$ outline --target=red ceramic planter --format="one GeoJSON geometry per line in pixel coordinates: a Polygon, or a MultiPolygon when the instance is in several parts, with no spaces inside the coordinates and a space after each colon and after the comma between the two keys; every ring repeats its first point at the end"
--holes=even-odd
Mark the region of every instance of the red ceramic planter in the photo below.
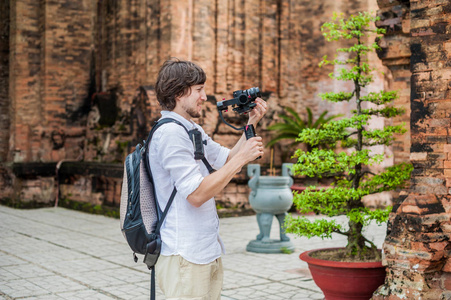
{"type": "Polygon", "coordinates": [[[314,249],[316,250],[307,251],[300,254],[300,259],[308,263],[309,268],[313,278],[318,287],[323,291],[326,300],[367,300],[371,298],[373,293],[378,287],[384,283],[386,273],[384,267],[381,262],[340,262],[323,260],[310,257],[309,254],[316,251],[326,249],[314,249]]]}

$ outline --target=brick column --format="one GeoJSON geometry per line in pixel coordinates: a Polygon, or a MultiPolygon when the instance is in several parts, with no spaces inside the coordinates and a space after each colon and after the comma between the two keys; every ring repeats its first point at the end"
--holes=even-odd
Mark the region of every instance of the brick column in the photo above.
{"type": "MultiPolygon", "coordinates": [[[[398,54],[403,53],[402,41],[409,43],[411,54],[410,61],[411,79],[410,102],[410,122],[411,136],[410,159],[414,166],[409,192],[404,199],[396,204],[393,209],[384,246],[385,257],[384,262],[388,268],[386,283],[378,289],[373,299],[451,299],[451,262],[450,258],[451,248],[450,240],[451,232],[451,138],[450,134],[451,120],[451,67],[448,63],[451,57],[451,6],[442,1],[388,1],[378,1],[382,15],[388,16],[390,12],[405,10],[400,19],[393,18],[392,24],[410,24],[410,35],[406,36],[404,30],[391,39],[388,48],[399,49],[398,54]]],[[[402,81],[403,76],[393,71],[393,82],[402,81]]]]}
{"type": "Polygon", "coordinates": [[[7,160],[10,123],[9,108],[10,110],[10,102],[8,93],[9,61],[9,54],[10,10],[9,1],[2,1],[0,4],[0,163],[7,160]]]}
{"type": "Polygon", "coordinates": [[[41,9],[39,1],[10,1],[10,43],[9,47],[10,51],[9,64],[9,86],[10,112],[9,152],[7,160],[17,162],[30,161],[33,157],[30,145],[31,140],[36,140],[32,133],[42,131],[42,106],[40,102],[40,85],[41,79],[39,75],[42,69],[41,60],[41,33],[39,29],[41,9]]]}
{"type": "Polygon", "coordinates": [[[62,159],[79,159],[83,154],[84,127],[87,115],[86,108],[90,106],[90,95],[93,91],[91,86],[94,85],[93,49],[94,9],[90,1],[82,1],[60,0],[58,1],[44,1],[41,5],[40,23],[43,27],[36,29],[41,30],[40,57],[41,68],[40,73],[40,98],[37,99],[41,106],[40,124],[43,128],[44,133],[34,130],[32,135],[37,137],[30,144],[33,161],[58,161],[62,159]]]}
{"type": "Polygon", "coordinates": [[[398,91],[399,98],[395,101],[395,106],[404,108],[406,112],[402,115],[392,119],[394,126],[405,122],[405,128],[409,131],[398,137],[396,141],[393,143],[394,163],[408,161],[410,157],[410,92],[411,84],[410,79],[411,75],[410,64],[411,53],[410,48],[410,5],[409,1],[400,1],[378,0],[379,8],[378,15],[381,19],[377,24],[378,27],[386,29],[386,35],[377,42],[382,49],[378,53],[378,57],[382,60],[383,64],[389,68],[390,72],[386,77],[388,83],[387,90],[393,90],[398,91]]]}
{"type": "Polygon", "coordinates": [[[56,1],[39,1],[25,0],[23,1],[11,1],[10,14],[9,98],[11,102],[10,121],[9,155],[8,160],[16,162],[45,161],[57,161],[61,159],[76,159],[82,150],[79,146],[84,109],[89,93],[93,21],[92,9],[88,4],[64,0],[56,1]],[[55,146],[54,140],[59,140],[60,146],[55,146]]]}

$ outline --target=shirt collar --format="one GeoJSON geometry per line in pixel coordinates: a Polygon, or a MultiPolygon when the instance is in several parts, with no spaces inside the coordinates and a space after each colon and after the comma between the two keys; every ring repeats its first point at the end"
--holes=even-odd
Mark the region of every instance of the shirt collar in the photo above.
{"type": "Polygon", "coordinates": [[[177,113],[176,112],[163,110],[164,111],[161,111],[162,118],[171,118],[175,119],[180,122],[189,130],[195,127],[195,123],[191,120],[188,120],[183,117],[177,113]]]}

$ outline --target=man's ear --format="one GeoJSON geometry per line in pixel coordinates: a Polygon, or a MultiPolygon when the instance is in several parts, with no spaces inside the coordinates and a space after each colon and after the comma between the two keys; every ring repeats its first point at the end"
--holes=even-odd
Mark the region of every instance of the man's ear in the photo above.
{"type": "Polygon", "coordinates": [[[181,99],[184,95],[180,96],[177,96],[174,98],[176,103],[179,102],[180,102],[181,99]]]}
{"type": "Polygon", "coordinates": [[[177,103],[182,97],[183,97],[187,95],[189,96],[190,95],[192,91],[191,92],[191,87],[190,87],[185,91],[184,92],[181,96],[176,96],[175,99],[177,103]]]}

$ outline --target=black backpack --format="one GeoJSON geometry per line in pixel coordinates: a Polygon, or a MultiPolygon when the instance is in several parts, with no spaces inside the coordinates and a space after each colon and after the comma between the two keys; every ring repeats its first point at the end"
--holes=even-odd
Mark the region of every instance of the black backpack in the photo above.
{"type": "MultiPolygon", "coordinates": [[[[149,162],[148,159],[148,151],[151,139],[155,131],[162,125],[171,122],[173,122],[183,127],[194,143],[195,138],[193,136],[199,137],[199,131],[195,130],[188,131],[183,124],[176,120],[171,118],[162,118],[152,128],[147,139],[142,146],[138,144],[133,152],[127,156],[124,165],[124,173],[122,185],[120,211],[121,229],[124,236],[133,252],[133,258],[136,263],[138,259],[136,253],[144,255],[143,261],[151,271],[151,300],[155,299],[155,265],[160,254],[162,241],[161,242],[160,229],[177,191],[175,187],[172,192],[170,198],[164,211],[162,212],[158,204],[149,162]]],[[[199,142],[195,143],[194,147],[196,153],[195,158],[203,161],[210,173],[214,171],[203,155],[203,150],[202,141],[200,141],[202,148],[202,157],[197,153],[199,148],[199,142]]]]}

